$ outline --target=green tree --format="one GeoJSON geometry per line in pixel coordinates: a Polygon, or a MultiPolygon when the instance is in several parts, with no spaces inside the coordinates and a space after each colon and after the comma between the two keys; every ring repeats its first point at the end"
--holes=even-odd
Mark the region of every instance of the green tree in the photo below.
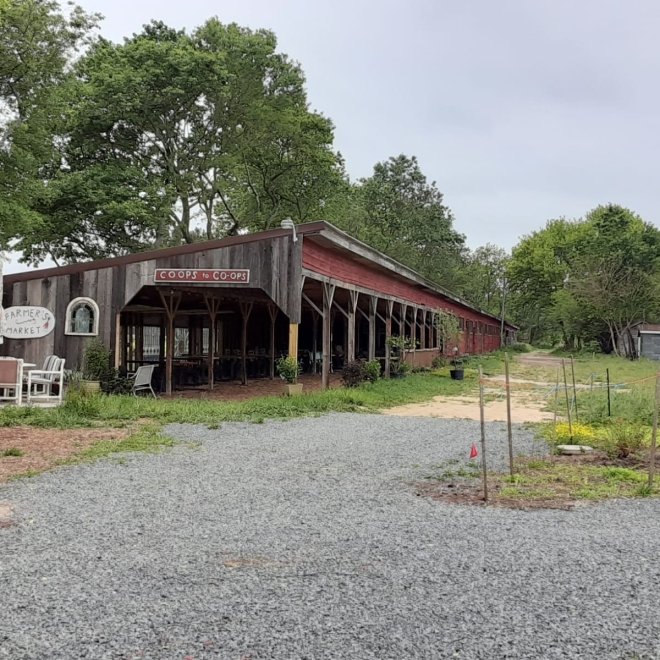
{"type": "Polygon", "coordinates": [[[52,157],[54,137],[61,119],[62,108],[56,89],[69,78],[69,65],[93,39],[100,15],[87,13],[74,4],[64,13],[57,2],[46,0],[1,0],[0,5],[0,244],[5,244],[19,232],[40,223],[43,219],[32,203],[44,193],[43,167],[52,157]]]}
{"type": "Polygon", "coordinates": [[[341,176],[341,162],[332,149],[333,127],[329,120],[308,110],[302,71],[284,55],[277,52],[274,34],[266,31],[252,31],[212,19],[190,34],[154,22],[120,46],[101,39],[75,67],[76,84],[70,88],[72,109],[48,183],[48,195],[41,200],[40,212],[51,220],[25,235],[18,246],[33,262],[47,255],[66,262],[137,250],[148,246],[174,244],[271,227],[288,215],[299,221],[313,216],[341,176]]]}
{"type": "Polygon", "coordinates": [[[488,312],[497,316],[501,314],[508,286],[506,276],[509,256],[503,248],[490,244],[476,248],[467,255],[461,272],[463,281],[461,288],[463,296],[475,305],[488,312]]]}
{"type": "Polygon", "coordinates": [[[351,192],[353,196],[353,206],[361,206],[360,223],[352,223],[351,231],[367,243],[417,270],[429,278],[451,288],[456,278],[456,270],[461,261],[465,238],[453,229],[453,216],[448,207],[444,205],[442,195],[434,182],[430,183],[422,172],[416,158],[401,155],[375,165],[373,176],[362,180],[351,192]]]}

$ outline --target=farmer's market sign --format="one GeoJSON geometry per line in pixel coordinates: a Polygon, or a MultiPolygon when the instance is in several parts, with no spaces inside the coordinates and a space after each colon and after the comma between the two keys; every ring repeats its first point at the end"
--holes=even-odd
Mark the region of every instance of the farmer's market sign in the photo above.
{"type": "Polygon", "coordinates": [[[46,336],[54,329],[55,323],[55,318],[51,311],[43,307],[31,306],[15,306],[4,309],[2,312],[3,319],[2,330],[4,337],[8,339],[34,339],[46,336]]]}
{"type": "Polygon", "coordinates": [[[154,283],[249,283],[250,277],[250,269],[156,269],[154,275],[154,283]]]}

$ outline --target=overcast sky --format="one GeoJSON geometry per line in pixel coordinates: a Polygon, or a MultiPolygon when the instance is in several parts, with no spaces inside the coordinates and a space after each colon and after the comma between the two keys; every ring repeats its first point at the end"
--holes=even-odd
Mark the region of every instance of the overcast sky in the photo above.
{"type": "MultiPolygon", "coordinates": [[[[561,216],[578,217],[600,203],[615,202],[629,207],[657,225],[660,211],[657,176],[660,153],[660,39],[660,4],[652,0],[459,0],[359,1],[263,0],[77,0],[86,9],[104,14],[102,35],[118,42],[155,17],[174,27],[193,28],[211,16],[253,28],[270,28],[278,37],[279,49],[300,62],[306,75],[311,106],[331,118],[336,126],[335,145],[343,154],[352,179],[369,175],[375,163],[401,153],[416,155],[427,178],[436,181],[456,219],[456,228],[466,235],[471,248],[490,241],[510,249],[522,235],[542,226],[548,219],[561,216]]],[[[12,263],[10,270],[25,269],[12,263]]]]}

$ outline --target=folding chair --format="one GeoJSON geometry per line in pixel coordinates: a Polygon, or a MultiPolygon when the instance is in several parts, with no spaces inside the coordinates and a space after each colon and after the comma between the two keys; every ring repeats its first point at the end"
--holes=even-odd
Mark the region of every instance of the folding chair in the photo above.
{"type": "Polygon", "coordinates": [[[0,357],[0,401],[13,402],[20,406],[22,402],[23,370],[23,360],[10,357],[0,357]]]}
{"type": "Polygon", "coordinates": [[[156,395],[151,384],[155,365],[149,365],[147,366],[140,366],[135,373],[133,385],[132,389],[133,395],[137,396],[137,392],[148,390],[156,399],[156,395]]]}
{"type": "Polygon", "coordinates": [[[27,383],[27,400],[28,404],[35,402],[53,402],[62,403],[64,384],[64,371],[65,359],[56,357],[50,361],[50,369],[32,370],[28,372],[27,383]]]}

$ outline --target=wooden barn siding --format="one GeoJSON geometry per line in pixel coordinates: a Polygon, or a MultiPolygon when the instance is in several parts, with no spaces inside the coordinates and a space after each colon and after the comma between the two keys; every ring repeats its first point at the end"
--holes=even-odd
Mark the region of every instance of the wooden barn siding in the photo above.
{"type": "MultiPolygon", "coordinates": [[[[12,355],[40,365],[45,356],[53,353],[66,358],[68,368],[80,368],[85,345],[91,338],[65,335],[65,320],[67,305],[76,297],[89,297],[97,302],[99,309],[99,339],[113,352],[115,348],[116,316],[145,285],[152,285],[155,268],[249,268],[251,272],[249,288],[262,289],[293,322],[299,322],[301,294],[301,240],[294,244],[287,236],[211,250],[140,262],[18,282],[5,286],[5,305],[29,305],[46,307],[54,313],[56,320],[55,330],[47,336],[36,340],[6,340],[0,347],[0,355],[12,355]]],[[[211,287],[236,288],[232,285],[197,285],[201,288],[211,287]]]]}
{"type": "Polygon", "coordinates": [[[334,250],[326,248],[307,239],[303,245],[302,265],[306,269],[348,284],[365,288],[381,294],[391,296],[433,309],[441,308],[452,312],[466,320],[498,327],[498,332],[494,335],[462,332],[459,347],[460,352],[473,354],[495,350],[500,346],[499,328],[498,321],[432,292],[422,290],[414,285],[394,279],[381,272],[373,270],[364,264],[353,260],[334,250]]]}

